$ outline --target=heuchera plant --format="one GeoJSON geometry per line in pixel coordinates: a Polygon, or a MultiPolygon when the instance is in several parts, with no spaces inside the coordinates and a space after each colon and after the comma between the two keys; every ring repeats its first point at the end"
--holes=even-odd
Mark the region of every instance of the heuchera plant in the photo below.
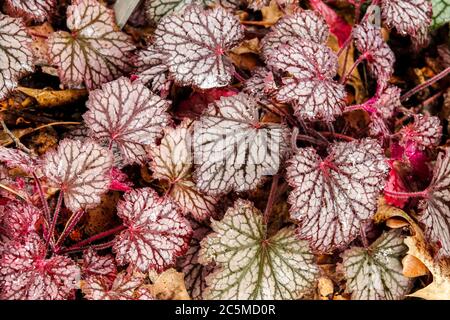
{"type": "Polygon", "coordinates": [[[32,46],[37,33],[32,24],[54,21],[57,11],[66,13],[66,23],[43,35],[48,65],[59,80],[61,92],[84,92],[87,96],[79,126],[63,134],[55,147],[42,153],[23,144],[7,127],[3,116],[0,122],[14,147],[0,146],[0,299],[155,299],[152,287],[156,276],[173,267],[183,273],[187,290],[193,299],[293,299],[318,297],[317,283],[320,276],[337,279],[335,286],[344,284],[340,294],[351,299],[402,299],[410,292],[415,280],[403,274],[402,260],[408,252],[404,240],[409,228],[390,229],[377,212],[380,203],[405,210],[406,221],[419,225],[425,236],[427,249],[437,261],[450,258],[450,148],[439,147],[446,132],[439,114],[424,106],[408,106],[408,98],[443,79],[450,71],[448,65],[425,82],[405,92],[403,83],[394,80],[396,53],[385,35],[410,36],[412,51],[426,45],[433,11],[429,0],[373,0],[363,7],[364,1],[350,1],[355,10],[352,26],[321,0],[308,1],[309,10],[290,2],[248,1],[144,1],[145,12],[150,28],[143,32],[132,26],[118,28],[113,10],[97,0],[74,0],[65,8],[56,0],[5,0],[0,17],[0,100],[15,99],[21,79],[35,70],[32,46]],[[255,11],[272,9],[277,6],[282,17],[276,22],[245,20],[249,16],[235,14],[238,8],[255,11]],[[94,210],[103,210],[106,202],[114,218],[95,232],[86,231],[94,210]],[[352,82],[364,80],[366,96],[356,101],[351,93],[352,82]],[[236,56],[239,51],[252,55],[256,63],[249,69],[236,56]],[[332,260],[337,277],[329,276],[319,264],[332,260]],[[349,128],[358,121],[365,121],[362,131],[349,128]],[[256,35],[256,47],[247,42],[256,35]]]}

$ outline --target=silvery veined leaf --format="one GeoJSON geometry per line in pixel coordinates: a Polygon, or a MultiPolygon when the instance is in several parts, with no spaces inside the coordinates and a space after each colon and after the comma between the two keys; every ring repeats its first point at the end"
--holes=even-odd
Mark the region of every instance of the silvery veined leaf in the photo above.
{"type": "Polygon", "coordinates": [[[433,177],[429,187],[427,189],[427,197],[419,203],[422,210],[419,220],[425,225],[425,233],[428,239],[437,244],[440,249],[437,255],[449,257],[450,255],[450,153],[449,155],[450,149],[447,147],[444,152],[439,154],[434,168],[433,177]]]}
{"type": "Polygon", "coordinates": [[[164,137],[162,138],[159,146],[149,151],[152,159],[151,167],[154,178],[167,181],[170,185],[170,190],[168,195],[177,203],[184,214],[191,213],[194,218],[198,220],[203,220],[207,218],[214,212],[216,201],[213,197],[204,194],[198,190],[192,179],[193,162],[192,155],[192,127],[189,127],[188,121],[184,121],[177,128],[166,128],[164,137]]]}
{"type": "Polygon", "coordinates": [[[88,279],[86,278],[94,277],[103,276],[109,279],[114,279],[117,273],[117,270],[114,257],[110,254],[104,255],[100,255],[91,248],[90,248],[84,252],[83,257],[83,261],[81,269],[83,278],[88,279]]]}
{"type": "Polygon", "coordinates": [[[248,201],[240,199],[235,202],[233,207],[229,208],[221,221],[213,220],[211,226],[214,232],[205,237],[201,242],[200,261],[204,263],[214,262],[219,266],[217,270],[207,277],[208,288],[205,296],[209,299],[298,299],[313,288],[318,274],[318,269],[314,261],[314,257],[309,248],[307,242],[299,240],[295,235],[294,227],[286,227],[270,237],[266,238],[266,227],[263,223],[261,213],[248,201]]]}
{"type": "Polygon", "coordinates": [[[67,208],[75,212],[81,209],[85,210],[93,207],[100,203],[101,199],[101,195],[107,191],[110,183],[109,173],[112,167],[113,159],[111,152],[91,140],[80,141],[65,139],[59,143],[57,150],[53,150],[46,153],[44,157],[44,165],[43,170],[51,185],[60,189],[64,194],[64,202],[67,208]]]}
{"type": "Polygon", "coordinates": [[[252,76],[245,82],[243,87],[243,91],[251,96],[258,97],[263,97],[271,94],[276,92],[277,86],[275,82],[273,73],[267,69],[263,67],[257,67],[253,72],[252,76]]]}
{"type": "Polygon", "coordinates": [[[145,49],[139,52],[139,53],[136,57],[135,65],[137,68],[136,76],[138,77],[136,81],[140,82],[148,86],[154,93],[161,93],[161,96],[167,96],[171,82],[168,75],[168,66],[164,62],[166,55],[161,52],[160,50],[156,49],[154,45],[150,45],[145,49]]]}
{"type": "Polygon", "coordinates": [[[331,49],[321,44],[305,41],[298,41],[292,44],[280,47],[267,59],[267,64],[272,67],[278,70],[289,73],[292,77],[283,79],[283,84],[277,93],[276,99],[282,102],[294,103],[295,114],[301,119],[316,120],[333,121],[336,116],[341,114],[344,106],[345,91],[344,86],[332,80],[337,71],[337,58],[331,49]]]}
{"type": "Polygon", "coordinates": [[[183,272],[187,290],[188,290],[190,297],[195,300],[205,300],[205,292],[207,287],[206,280],[207,276],[213,272],[214,268],[213,264],[202,265],[199,261],[200,243],[205,236],[212,231],[208,226],[200,224],[194,221],[191,221],[191,225],[193,230],[193,234],[191,240],[188,250],[185,254],[177,259],[177,267],[183,272]]]}
{"type": "Polygon", "coordinates": [[[289,132],[284,125],[276,123],[264,123],[260,121],[259,109],[254,98],[243,93],[220,99],[209,106],[200,119],[194,123],[194,137],[193,146],[196,169],[194,173],[197,186],[200,190],[212,195],[217,195],[233,190],[240,192],[253,189],[260,183],[265,175],[274,175],[278,170],[280,161],[286,152],[289,132]]]}
{"type": "Polygon", "coordinates": [[[441,123],[439,118],[435,116],[429,116],[420,114],[414,115],[414,122],[402,128],[399,132],[401,138],[400,143],[405,145],[411,142],[422,147],[428,147],[437,146],[441,140],[442,134],[442,128],[441,123]]]}
{"type": "Polygon", "coordinates": [[[122,218],[126,229],[116,236],[113,250],[116,255],[116,260],[119,265],[130,264],[134,266],[139,270],[143,272],[150,270],[162,271],[174,264],[177,257],[185,253],[187,249],[192,231],[188,221],[181,215],[178,208],[170,199],[159,197],[157,193],[149,188],[143,188],[134,190],[126,194],[123,201],[119,202],[117,208],[118,212],[118,216],[122,218]]]}
{"type": "Polygon", "coordinates": [[[447,0],[431,0],[432,6],[433,15],[432,16],[432,27],[434,28],[438,28],[450,22],[450,2],[447,0]]]}
{"type": "Polygon", "coordinates": [[[158,22],[164,17],[172,13],[176,13],[181,11],[190,5],[195,4],[205,7],[212,6],[215,4],[218,4],[225,8],[236,8],[239,6],[240,0],[147,0],[145,3],[147,16],[149,17],[150,21],[158,22]]]}
{"type": "Polygon", "coordinates": [[[152,146],[155,146],[155,140],[161,136],[162,130],[170,121],[170,117],[166,111],[170,104],[165,100],[154,94],[147,88],[143,85],[138,83],[132,83],[129,79],[122,77],[121,78],[103,85],[101,88],[90,92],[89,99],[87,103],[88,111],[83,115],[84,120],[90,131],[90,136],[98,140],[107,142],[112,148],[115,144],[119,150],[124,163],[137,163],[141,164],[145,162],[147,158],[147,149],[152,146]]]}
{"type": "Polygon", "coordinates": [[[390,27],[394,27],[401,35],[410,35],[414,38],[418,32],[423,32],[423,29],[427,30],[432,20],[432,3],[428,0],[381,0],[381,9],[384,22],[390,27]]]}
{"type": "Polygon", "coordinates": [[[145,279],[144,275],[139,273],[133,272],[128,270],[124,270],[116,275],[112,280],[104,276],[90,277],[82,282],[81,288],[85,298],[89,300],[136,300],[137,292],[144,283],[145,279]]]}
{"type": "Polygon", "coordinates": [[[37,159],[32,156],[27,154],[21,150],[17,149],[9,148],[2,146],[0,146],[0,162],[2,162],[9,168],[18,168],[24,172],[30,174],[34,172],[38,167],[38,163],[37,159]]]}
{"type": "MultiPolygon", "coordinates": [[[[64,138],[75,140],[82,142],[89,139],[90,130],[86,126],[84,123],[67,132],[63,135],[63,139],[64,138]]],[[[125,166],[124,162],[117,144],[113,144],[111,148],[114,160],[114,167],[119,168],[121,168],[125,166]]],[[[103,141],[101,145],[106,148],[108,148],[109,147],[108,142],[103,141]]]]}
{"type": "Polygon", "coordinates": [[[234,68],[229,58],[225,55],[227,51],[236,45],[243,37],[243,31],[238,19],[223,8],[217,7],[211,10],[205,10],[195,4],[186,8],[182,13],[169,15],[161,20],[155,32],[156,38],[155,45],[167,55],[166,60],[171,74],[175,81],[183,85],[192,85],[204,89],[226,86],[231,81],[234,68]]]}
{"type": "Polygon", "coordinates": [[[347,250],[342,255],[343,259],[342,266],[347,283],[346,286],[346,291],[351,292],[353,300],[396,300],[404,298],[410,289],[411,284],[411,280],[403,275],[402,271],[403,269],[401,260],[406,254],[408,249],[403,242],[404,238],[401,235],[401,230],[392,230],[382,234],[378,239],[367,248],[358,247],[354,247],[347,250]]]}
{"type": "Polygon", "coordinates": [[[384,88],[383,88],[381,92],[376,94],[374,101],[369,105],[368,111],[370,115],[371,121],[369,125],[369,129],[370,135],[375,137],[380,136],[387,136],[391,133],[387,125],[387,121],[393,117],[395,109],[398,107],[401,107],[400,97],[401,91],[398,87],[394,86],[389,86],[384,88]]]}
{"type": "Polygon", "coordinates": [[[78,286],[78,282],[80,278],[80,270],[73,260],[67,257],[59,255],[54,255],[48,258],[47,257],[46,243],[36,235],[31,235],[24,243],[13,241],[7,243],[3,251],[0,261],[0,298],[11,300],[63,300],[68,298],[78,286]]]}
{"type": "Polygon", "coordinates": [[[51,63],[57,66],[61,82],[70,87],[79,87],[84,83],[89,90],[94,89],[105,83],[110,81],[131,70],[131,51],[135,49],[130,36],[120,31],[115,23],[113,11],[95,0],[74,0],[67,10],[67,26],[71,32],[59,31],[52,34],[49,38],[48,44],[51,63]]]}
{"type": "Polygon", "coordinates": [[[282,18],[273,26],[271,31],[264,37],[261,43],[263,55],[267,57],[277,53],[277,49],[281,46],[287,44],[293,44],[300,40],[307,42],[314,42],[318,44],[325,44],[329,36],[329,29],[325,20],[317,11],[305,10],[290,15],[286,15],[282,18]]]}
{"type": "Polygon", "coordinates": [[[43,217],[42,213],[39,209],[32,205],[22,201],[9,201],[2,209],[2,219],[0,219],[1,224],[5,232],[4,233],[9,239],[17,241],[22,241],[28,238],[32,234],[37,234],[38,228],[38,221],[43,217]]]}
{"type": "Polygon", "coordinates": [[[290,165],[287,169],[288,182],[294,188],[289,196],[288,201],[291,206],[290,210],[291,218],[300,221],[298,232],[300,238],[308,240],[313,248],[321,252],[328,252],[337,247],[344,247],[359,234],[361,221],[372,218],[376,211],[378,195],[383,188],[388,170],[388,166],[381,147],[375,139],[364,139],[359,141],[345,142],[336,142],[329,147],[328,156],[323,158],[311,147],[299,149],[290,161],[290,165]]]}
{"type": "Polygon", "coordinates": [[[367,22],[361,25],[357,25],[353,30],[353,36],[355,40],[355,44],[360,53],[364,55],[370,72],[382,83],[386,82],[391,76],[393,72],[393,66],[395,59],[394,53],[384,41],[382,37],[380,27],[367,22]]]}
{"type": "Polygon", "coordinates": [[[0,14],[0,100],[4,99],[17,85],[17,79],[33,70],[33,55],[31,49],[32,39],[28,34],[26,28],[21,19],[17,18],[12,18],[6,15],[0,14]]]}
{"type": "Polygon", "coordinates": [[[37,22],[43,22],[51,17],[56,7],[56,0],[5,0],[4,8],[5,12],[11,16],[16,17],[22,17],[27,20],[31,20],[37,22]]]}

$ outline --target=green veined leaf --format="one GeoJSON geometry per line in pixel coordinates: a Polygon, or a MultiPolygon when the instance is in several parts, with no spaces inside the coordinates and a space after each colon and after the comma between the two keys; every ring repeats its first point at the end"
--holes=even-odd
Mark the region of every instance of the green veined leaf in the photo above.
{"type": "Polygon", "coordinates": [[[306,242],[299,240],[295,235],[294,228],[290,227],[285,228],[269,238],[266,237],[266,227],[263,223],[261,213],[249,201],[238,199],[233,208],[229,208],[221,222],[213,220],[211,225],[214,232],[208,235],[201,243],[200,262],[204,264],[215,262],[220,268],[207,277],[208,288],[206,293],[207,299],[296,299],[307,293],[314,285],[319,270],[314,263],[314,258],[306,242]]]}
{"type": "Polygon", "coordinates": [[[432,20],[432,28],[436,29],[450,22],[450,0],[431,0],[432,4],[433,11],[432,20]]]}
{"type": "Polygon", "coordinates": [[[408,292],[410,288],[411,280],[403,276],[401,260],[407,251],[407,247],[403,243],[403,238],[400,233],[402,231],[397,229],[385,233],[376,240],[369,248],[355,247],[344,252],[343,257],[343,267],[345,276],[347,280],[347,291],[352,293],[352,299],[365,300],[394,300],[403,298],[408,292]]]}

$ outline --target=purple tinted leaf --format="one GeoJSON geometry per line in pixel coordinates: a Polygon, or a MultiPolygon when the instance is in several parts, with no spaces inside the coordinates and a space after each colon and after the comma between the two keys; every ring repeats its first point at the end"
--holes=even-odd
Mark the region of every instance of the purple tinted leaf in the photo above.
{"type": "Polygon", "coordinates": [[[300,224],[298,231],[300,238],[309,240],[312,247],[321,252],[328,252],[337,247],[343,247],[355,238],[359,233],[361,220],[369,219],[375,214],[378,196],[383,187],[388,168],[381,146],[375,140],[369,139],[358,141],[334,143],[329,149],[329,154],[325,159],[321,158],[313,148],[300,148],[291,160],[287,172],[289,184],[294,188],[287,199],[291,206],[290,211],[292,219],[299,220],[300,224]]]}
{"type": "Polygon", "coordinates": [[[395,59],[394,53],[384,41],[382,37],[380,27],[374,25],[369,23],[364,23],[364,24],[356,26],[353,31],[356,46],[360,53],[365,56],[369,70],[372,74],[378,78],[379,82],[384,83],[390,78],[393,72],[393,66],[395,59]]]}
{"type": "Polygon", "coordinates": [[[301,40],[307,42],[314,42],[318,44],[324,44],[327,40],[329,36],[329,29],[324,18],[317,11],[306,10],[289,15],[286,15],[275,24],[272,29],[262,40],[262,51],[265,56],[271,56],[277,53],[277,50],[283,45],[288,44],[292,45],[297,41],[301,40]]]}
{"type": "Polygon", "coordinates": [[[224,54],[243,38],[243,31],[238,19],[224,9],[220,7],[207,11],[196,5],[185,8],[182,14],[168,16],[161,20],[155,33],[156,37],[156,46],[166,54],[167,64],[174,79],[182,85],[192,85],[204,89],[226,86],[231,80],[234,68],[230,60],[224,54]]]}
{"type": "Polygon", "coordinates": [[[450,256],[450,153],[450,149],[446,148],[444,152],[439,154],[434,169],[433,178],[427,190],[427,197],[421,201],[420,206],[422,213],[419,220],[425,225],[425,233],[429,240],[435,243],[437,243],[440,248],[438,252],[438,256],[450,256]]]}
{"type": "Polygon", "coordinates": [[[414,122],[403,128],[399,131],[401,138],[400,143],[404,146],[412,142],[413,143],[422,147],[428,147],[437,146],[441,140],[442,134],[442,127],[439,118],[434,116],[429,116],[418,114],[414,116],[414,122]]]}
{"type": "Polygon", "coordinates": [[[51,17],[55,9],[56,5],[56,0],[5,0],[4,8],[6,13],[14,17],[23,17],[28,20],[32,20],[36,22],[43,22],[51,17]]]}
{"type": "Polygon", "coordinates": [[[192,179],[192,172],[193,166],[191,150],[192,130],[186,121],[176,128],[166,128],[165,135],[158,147],[151,150],[151,156],[153,160],[151,167],[154,178],[164,180],[170,183],[168,195],[177,203],[184,214],[191,213],[194,218],[198,220],[203,220],[209,217],[215,210],[216,199],[206,195],[199,191],[192,179]]]}
{"type": "Polygon", "coordinates": [[[114,279],[117,273],[117,270],[115,262],[114,257],[110,254],[102,256],[98,255],[93,249],[89,249],[83,254],[82,274],[85,279],[92,277],[103,276],[109,279],[114,279]]]}
{"type": "Polygon", "coordinates": [[[28,174],[32,174],[35,170],[38,165],[37,160],[33,157],[20,150],[16,149],[8,148],[0,146],[0,162],[4,162],[7,167],[12,168],[18,168],[28,174]]]}
{"type": "Polygon", "coordinates": [[[113,249],[116,254],[116,259],[119,265],[123,265],[128,263],[133,265],[141,271],[146,272],[150,269],[160,272],[164,270],[175,263],[175,259],[187,250],[190,237],[192,231],[187,220],[183,218],[175,204],[166,198],[160,198],[151,188],[145,188],[132,191],[126,194],[123,201],[119,202],[118,207],[118,215],[124,220],[123,222],[127,229],[119,234],[115,239],[115,243],[113,249]]]}
{"type": "Polygon", "coordinates": [[[406,255],[407,249],[406,245],[403,243],[404,237],[401,236],[401,230],[393,230],[384,233],[368,248],[354,247],[345,251],[342,256],[343,260],[342,265],[347,282],[346,287],[346,291],[352,293],[352,299],[357,300],[396,300],[404,298],[410,289],[411,283],[411,279],[406,278],[401,271],[403,270],[401,259],[406,255]]]}
{"type": "Polygon", "coordinates": [[[115,23],[113,11],[95,0],[74,0],[67,10],[67,25],[71,32],[59,31],[52,34],[49,38],[50,61],[58,67],[60,79],[64,84],[70,87],[78,87],[84,83],[88,89],[95,89],[103,83],[110,81],[131,70],[130,60],[131,56],[130,51],[135,49],[130,37],[124,33],[119,31],[115,23]]]}
{"type": "Polygon", "coordinates": [[[295,113],[299,118],[313,120],[321,119],[327,121],[333,121],[336,116],[341,114],[344,104],[345,93],[344,86],[332,80],[337,71],[337,58],[330,48],[323,45],[311,42],[300,41],[295,44],[281,47],[272,55],[268,58],[267,63],[274,68],[291,74],[293,78],[287,78],[283,79],[283,85],[279,90],[276,97],[280,102],[294,102],[295,113]]]}
{"type": "Polygon", "coordinates": [[[254,70],[252,77],[250,78],[244,83],[243,92],[255,97],[264,97],[265,95],[269,95],[277,90],[277,86],[274,80],[274,76],[272,72],[262,67],[259,67],[254,70]]]}
{"type": "Polygon", "coordinates": [[[67,139],[63,139],[60,143],[56,151],[47,152],[44,158],[44,174],[49,180],[51,184],[61,189],[64,194],[64,202],[67,208],[75,212],[81,209],[86,209],[91,208],[100,203],[102,194],[107,191],[110,183],[109,173],[111,169],[113,160],[111,152],[92,141],[88,140],[83,142],[67,139]]]}
{"type": "Polygon", "coordinates": [[[0,286],[1,290],[0,295],[0,299],[25,300],[60,300],[67,299],[78,286],[78,282],[80,278],[80,271],[76,264],[70,259],[64,256],[54,255],[50,258],[46,258],[46,244],[36,236],[32,236],[23,244],[16,242],[11,242],[7,244],[0,260],[0,286]]]}
{"type": "Polygon", "coordinates": [[[42,212],[37,208],[30,204],[24,202],[14,201],[10,201],[3,209],[3,224],[6,236],[10,239],[16,241],[22,241],[28,238],[31,234],[36,234],[38,225],[37,227],[38,220],[42,218],[42,212]]]}
{"type": "Polygon", "coordinates": [[[255,100],[244,93],[240,94],[221,99],[211,104],[199,120],[195,122],[193,147],[194,151],[194,160],[196,165],[195,178],[198,188],[210,195],[217,195],[233,190],[240,192],[253,189],[262,182],[263,176],[275,174],[278,170],[280,161],[286,152],[289,132],[283,124],[260,122],[260,118],[255,100]]]}
{"type": "Polygon", "coordinates": [[[393,86],[389,86],[389,87],[382,89],[381,93],[377,93],[374,99],[369,103],[367,105],[366,111],[368,111],[371,118],[371,122],[369,126],[370,135],[375,137],[380,136],[388,136],[390,132],[387,126],[386,122],[393,117],[395,109],[401,106],[400,98],[401,90],[397,87],[393,86]]]}
{"type": "Polygon", "coordinates": [[[158,96],[153,94],[144,85],[132,82],[124,77],[108,83],[102,86],[102,88],[91,92],[87,106],[89,110],[85,113],[83,117],[91,132],[91,136],[96,139],[107,142],[110,146],[116,146],[120,151],[123,162],[127,164],[136,163],[142,164],[147,160],[147,149],[151,146],[155,146],[155,140],[162,135],[162,129],[170,122],[170,117],[166,111],[169,107],[169,103],[158,96]]]}
{"type": "Polygon", "coordinates": [[[144,283],[145,277],[141,274],[125,270],[118,274],[113,281],[108,278],[103,276],[91,277],[82,282],[82,290],[86,299],[93,300],[133,300],[138,290],[144,283]]]}
{"type": "Polygon", "coordinates": [[[0,13],[0,100],[3,100],[17,85],[17,79],[29,72],[33,71],[33,55],[31,49],[32,39],[28,34],[26,28],[21,19],[15,19],[0,13]]]}
{"type": "Polygon", "coordinates": [[[432,16],[432,5],[430,1],[426,0],[381,0],[382,15],[385,22],[389,27],[394,27],[401,35],[411,35],[412,37],[416,37],[420,34],[427,34],[429,25],[431,24],[432,16]]]}

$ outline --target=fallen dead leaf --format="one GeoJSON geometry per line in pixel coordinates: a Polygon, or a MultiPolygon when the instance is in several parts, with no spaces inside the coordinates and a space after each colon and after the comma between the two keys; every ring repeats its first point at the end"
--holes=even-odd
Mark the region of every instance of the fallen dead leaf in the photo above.
{"type": "Polygon", "coordinates": [[[101,203],[96,207],[87,211],[85,217],[86,221],[83,225],[85,226],[83,230],[87,236],[91,236],[102,232],[114,227],[117,222],[115,219],[116,205],[120,197],[120,192],[111,192],[107,193],[101,197],[101,203]]]}
{"type": "Polygon", "coordinates": [[[429,252],[426,244],[422,235],[423,234],[416,234],[405,239],[405,243],[409,249],[408,254],[415,257],[423,263],[431,273],[433,276],[433,281],[426,287],[418,290],[407,296],[412,297],[416,297],[429,300],[450,300],[450,259],[443,259],[437,260],[432,257],[429,252]]]}
{"type": "Polygon", "coordinates": [[[274,25],[284,14],[283,13],[280,9],[277,3],[277,1],[273,0],[272,0],[269,5],[270,6],[265,6],[261,8],[262,17],[262,21],[268,24],[274,25]]]}
{"type": "Polygon", "coordinates": [[[406,227],[410,224],[403,218],[399,218],[395,217],[393,218],[389,218],[386,222],[386,226],[390,227],[388,228],[396,229],[406,227]]]}
{"type": "Polygon", "coordinates": [[[407,277],[412,278],[423,276],[428,274],[428,270],[426,267],[420,260],[413,256],[408,254],[402,259],[403,271],[403,275],[407,277]]]}
{"type": "Polygon", "coordinates": [[[259,54],[260,52],[260,43],[259,39],[255,37],[251,39],[245,40],[238,46],[232,49],[231,52],[238,55],[249,53],[259,54]]]}
{"type": "Polygon", "coordinates": [[[54,30],[51,24],[47,22],[43,23],[44,24],[29,27],[28,30],[33,40],[31,47],[35,61],[35,65],[49,65],[48,54],[48,44],[47,40],[50,35],[54,32],[54,30]]]}
{"type": "Polygon", "coordinates": [[[318,280],[318,289],[320,296],[321,299],[323,300],[327,300],[333,295],[334,291],[334,285],[331,279],[330,279],[326,277],[320,277],[318,280]]]}
{"type": "Polygon", "coordinates": [[[22,87],[18,87],[17,90],[35,99],[40,107],[44,108],[49,107],[56,107],[75,102],[85,97],[88,93],[86,89],[78,89],[56,90],[37,89],[22,87]]]}
{"type": "Polygon", "coordinates": [[[159,275],[151,286],[151,290],[154,297],[161,300],[190,300],[189,294],[187,292],[185,285],[184,278],[184,274],[172,268],[165,271],[159,275]]]}
{"type": "MultiPolygon", "coordinates": [[[[351,76],[348,79],[346,84],[350,86],[354,89],[355,94],[355,103],[359,104],[363,102],[366,98],[367,94],[366,90],[362,82],[359,72],[356,67],[352,72],[351,76]]],[[[338,58],[339,65],[338,70],[338,74],[341,76],[345,74],[350,68],[354,63],[354,47],[352,43],[348,47],[347,60],[345,64],[346,55],[346,51],[342,52],[338,58]],[[345,65],[345,70],[343,69],[345,65]]],[[[336,36],[330,33],[328,40],[328,45],[333,51],[338,52],[340,47],[339,48],[338,40],[336,36]]]]}

